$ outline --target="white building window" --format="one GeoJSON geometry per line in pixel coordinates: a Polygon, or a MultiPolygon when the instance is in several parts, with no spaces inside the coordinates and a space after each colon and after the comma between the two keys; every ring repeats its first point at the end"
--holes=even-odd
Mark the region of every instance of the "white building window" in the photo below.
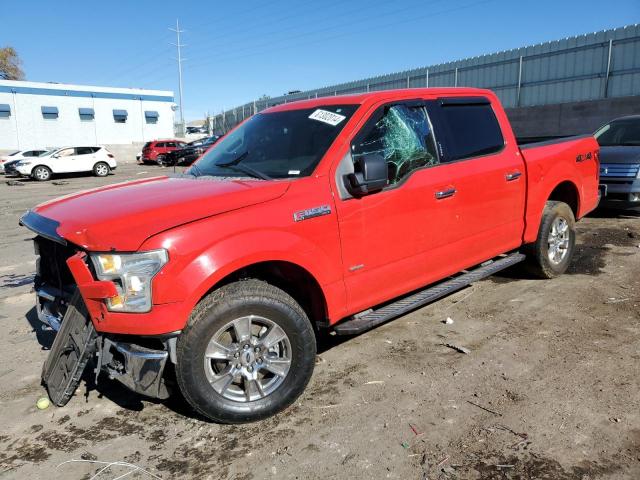
{"type": "Polygon", "coordinates": [[[58,108],[54,106],[42,106],[41,109],[42,115],[44,119],[50,119],[54,120],[58,118],[59,115],[58,108]]]}
{"type": "Polygon", "coordinates": [[[145,111],[145,120],[147,124],[157,124],[159,116],[159,113],[156,111],[145,111]]]}
{"type": "Polygon", "coordinates": [[[114,109],[113,111],[113,115],[115,123],[126,123],[128,115],[128,114],[127,110],[119,109],[114,109]]]}
{"type": "Polygon", "coordinates": [[[93,108],[78,108],[80,120],[85,121],[90,121],[94,120],[95,116],[95,113],[93,108]]]}
{"type": "Polygon", "coordinates": [[[11,116],[11,108],[9,104],[0,104],[0,118],[7,118],[11,116]]]}

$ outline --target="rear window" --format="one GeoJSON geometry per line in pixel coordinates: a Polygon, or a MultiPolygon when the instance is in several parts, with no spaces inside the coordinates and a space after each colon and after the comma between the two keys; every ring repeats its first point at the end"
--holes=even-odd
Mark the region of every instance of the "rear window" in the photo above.
{"type": "Polygon", "coordinates": [[[446,102],[441,102],[439,110],[438,135],[444,138],[446,145],[446,153],[444,161],[454,161],[462,159],[495,153],[501,150],[504,145],[504,139],[497,119],[490,104],[484,103],[483,99],[471,100],[468,104],[457,100],[450,103],[446,102]]]}

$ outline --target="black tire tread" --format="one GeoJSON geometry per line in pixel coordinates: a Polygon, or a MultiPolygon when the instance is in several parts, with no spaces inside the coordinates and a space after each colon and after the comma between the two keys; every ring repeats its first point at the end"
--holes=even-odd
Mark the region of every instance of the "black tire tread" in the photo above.
{"type": "MultiPolygon", "coordinates": [[[[205,317],[208,310],[217,306],[229,298],[247,300],[259,297],[285,305],[305,320],[313,338],[313,329],[306,313],[292,297],[282,290],[264,281],[255,279],[244,279],[223,286],[204,297],[193,310],[185,328],[182,332],[177,347],[177,356],[179,360],[185,358],[184,352],[192,343],[190,338],[197,334],[197,327],[205,317]]],[[[204,417],[220,423],[244,423],[259,420],[272,415],[270,412],[249,418],[239,415],[234,418],[213,416],[199,405],[196,399],[192,397],[184,377],[178,372],[189,365],[178,365],[177,370],[177,382],[182,395],[196,412],[204,417]]],[[[306,342],[302,347],[312,353],[311,371],[315,362],[316,342],[306,342]]],[[[307,380],[298,390],[296,397],[300,395],[306,386],[311,376],[309,373],[307,380]]]]}
{"type": "Polygon", "coordinates": [[[100,161],[95,163],[93,168],[93,172],[95,176],[99,177],[101,176],[97,174],[97,166],[101,164],[103,164],[107,166],[108,171],[106,176],[108,176],[108,175],[111,170],[111,169],[107,163],[103,161],[100,161]]]}
{"type": "MultiPolygon", "coordinates": [[[[551,223],[555,218],[557,212],[562,211],[569,222],[571,231],[575,226],[575,220],[573,212],[568,204],[558,201],[550,200],[546,202],[541,219],[541,223],[535,243],[526,246],[525,251],[528,255],[528,261],[526,265],[528,271],[537,277],[544,279],[549,279],[554,278],[564,273],[564,270],[558,272],[551,267],[547,258],[545,249],[542,248],[547,239],[547,233],[551,223]]],[[[569,264],[573,253],[574,247],[572,243],[568,262],[569,264]]]]}

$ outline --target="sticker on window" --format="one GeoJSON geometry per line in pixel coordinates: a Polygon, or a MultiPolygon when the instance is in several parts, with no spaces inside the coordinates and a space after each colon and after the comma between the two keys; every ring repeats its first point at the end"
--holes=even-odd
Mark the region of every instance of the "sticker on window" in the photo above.
{"type": "Polygon", "coordinates": [[[342,122],[346,117],[326,110],[318,109],[311,114],[308,118],[322,122],[330,125],[335,126],[342,122]]]}

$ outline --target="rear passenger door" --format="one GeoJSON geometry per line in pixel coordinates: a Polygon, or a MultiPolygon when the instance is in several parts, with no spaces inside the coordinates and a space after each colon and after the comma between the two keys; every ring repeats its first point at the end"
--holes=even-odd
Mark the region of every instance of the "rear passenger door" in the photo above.
{"type": "Polygon", "coordinates": [[[95,149],[92,147],[76,147],[75,167],[76,171],[91,171],[93,167],[96,162],[95,153],[95,149]]]}
{"type": "MultiPolygon", "coordinates": [[[[495,110],[487,97],[450,97],[428,101],[428,110],[432,119],[443,166],[446,166],[452,180],[448,195],[456,199],[454,216],[447,224],[450,243],[444,254],[450,254],[453,262],[457,267],[465,268],[520,246],[524,227],[524,216],[526,185],[524,162],[515,141],[507,142],[502,132],[495,110]]],[[[503,116],[501,122],[507,122],[506,117],[501,109],[497,112],[503,116]]]]}

